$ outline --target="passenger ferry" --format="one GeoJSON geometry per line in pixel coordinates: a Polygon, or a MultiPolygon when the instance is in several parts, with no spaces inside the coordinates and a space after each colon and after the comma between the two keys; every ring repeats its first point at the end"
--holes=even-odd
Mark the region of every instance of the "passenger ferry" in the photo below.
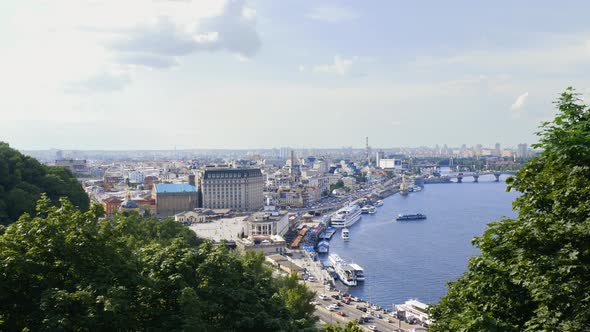
{"type": "Polygon", "coordinates": [[[365,280],[364,269],[359,265],[354,263],[350,263],[349,266],[355,271],[356,277],[357,282],[364,282],[365,280]]]}
{"type": "Polygon", "coordinates": [[[348,229],[349,228],[343,228],[341,232],[341,236],[344,241],[348,241],[350,238],[350,233],[348,229]]]}
{"type": "Polygon", "coordinates": [[[400,221],[413,220],[422,220],[427,218],[426,215],[418,213],[419,214],[399,214],[396,219],[396,220],[400,221]]]}
{"type": "Polygon", "coordinates": [[[350,287],[355,286],[360,282],[365,280],[364,271],[359,265],[355,264],[349,264],[338,255],[336,254],[329,254],[329,261],[333,266],[337,276],[344,284],[350,287]]]}
{"type": "Polygon", "coordinates": [[[351,226],[359,220],[361,216],[361,210],[359,206],[354,204],[352,205],[348,205],[335,212],[331,217],[331,225],[336,228],[340,228],[347,227],[351,226]]]}
{"type": "Polygon", "coordinates": [[[376,208],[374,206],[368,205],[366,205],[361,208],[362,215],[363,214],[372,214],[376,213],[376,208]]]}

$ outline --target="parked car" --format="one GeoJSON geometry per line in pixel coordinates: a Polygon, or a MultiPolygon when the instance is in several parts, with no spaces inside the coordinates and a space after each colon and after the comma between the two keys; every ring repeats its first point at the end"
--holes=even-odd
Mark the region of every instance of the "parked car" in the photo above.
{"type": "Polygon", "coordinates": [[[373,325],[369,325],[368,328],[373,331],[378,331],[377,326],[373,325]]]}
{"type": "Polygon", "coordinates": [[[338,311],[340,312],[337,312],[337,314],[344,317],[345,316],[347,315],[342,311],[338,311]]]}

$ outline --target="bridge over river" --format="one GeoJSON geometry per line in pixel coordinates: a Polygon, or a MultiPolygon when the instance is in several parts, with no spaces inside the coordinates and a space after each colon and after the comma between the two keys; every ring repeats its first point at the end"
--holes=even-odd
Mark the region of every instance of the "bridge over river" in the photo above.
{"type": "Polygon", "coordinates": [[[479,182],[479,177],[483,175],[494,175],[495,178],[495,182],[499,182],[499,179],[502,174],[512,175],[516,174],[516,171],[484,171],[482,172],[461,172],[454,174],[449,174],[447,175],[449,179],[456,179],[456,183],[462,183],[464,178],[471,178],[474,180],[471,182],[479,182]]]}

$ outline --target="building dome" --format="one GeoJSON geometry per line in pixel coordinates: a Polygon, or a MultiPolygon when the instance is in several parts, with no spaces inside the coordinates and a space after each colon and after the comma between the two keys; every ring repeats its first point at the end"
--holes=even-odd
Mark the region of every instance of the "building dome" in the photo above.
{"type": "Polygon", "coordinates": [[[131,199],[131,195],[128,188],[127,190],[126,196],[125,198],[121,204],[119,209],[121,212],[126,211],[139,211],[139,206],[136,202],[131,199]]]}
{"type": "Polygon", "coordinates": [[[125,209],[129,210],[134,209],[138,209],[139,207],[139,205],[134,201],[128,198],[126,198],[121,204],[121,209],[125,209]]]}

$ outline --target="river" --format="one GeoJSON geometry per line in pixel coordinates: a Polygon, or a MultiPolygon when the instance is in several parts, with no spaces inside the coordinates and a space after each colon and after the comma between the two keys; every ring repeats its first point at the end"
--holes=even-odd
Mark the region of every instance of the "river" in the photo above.
{"type": "MultiPolygon", "coordinates": [[[[493,182],[493,175],[480,176],[479,183],[473,183],[467,178],[464,183],[426,184],[422,191],[404,196],[396,194],[385,199],[383,206],[379,207],[376,214],[370,215],[364,214],[361,219],[350,228],[350,241],[343,242],[338,231],[330,242],[330,253],[335,253],[347,260],[362,265],[368,280],[358,286],[347,289],[350,294],[369,300],[373,303],[389,308],[395,303],[402,303],[411,298],[416,298],[425,303],[435,303],[446,293],[446,282],[454,280],[466,270],[469,258],[478,253],[478,249],[472,246],[471,240],[474,236],[482,234],[489,222],[499,220],[502,216],[513,217],[517,214],[511,208],[512,201],[519,195],[515,192],[506,192],[505,176],[500,177],[500,182],[493,182]],[[422,213],[428,215],[426,220],[398,222],[394,217],[401,213],[422,213]]],[[[338,288],[346,288],[341,283],[338,288]]]]}

